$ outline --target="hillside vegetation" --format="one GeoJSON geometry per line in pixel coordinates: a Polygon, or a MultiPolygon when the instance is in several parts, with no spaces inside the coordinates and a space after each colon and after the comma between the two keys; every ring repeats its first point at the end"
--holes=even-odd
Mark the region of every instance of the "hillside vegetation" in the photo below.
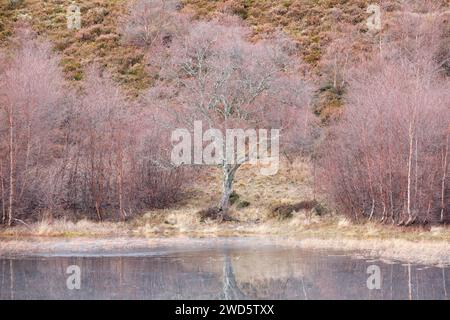
{"type": "MultiPolygon", "coordinates": [[[[192,10],[197,17],[211,17],[220,12],[229,12],[240,16],[251,25],[256,37],[260,37],[280,27],[287,32],[298,44],[300,54],[306,62],[314,65],[318,64],[325,47],[333,40],[330,33],[339,24],[346,23],[359,26],[362,32],[366,32],[365,21],[369,15],[366,11],[368,5],[374,1],[366,0],[287,0],[281,1],[271,0],[258,1],[254,0],[208,1],[206,0],[184,0],[187,10],[192,10]]],[[[386,1],[392,4],[386,7],[390,10],[395,9],[394,1],[386,1]]]]}
{"type": "MultiPolygon", "coordinates": [[[[309,64],[318,78],[320,85],[314,104],[316,111],[325,121],[339,114],[344,90],[331,85],[331,78],[321,60],[327,55],[328,48],[350,28],[354,28],[353,34],[358,34],[344,41],[353,52],[370,52],[371,48],[377,44],[379,38],[368,32],[365,21],[368,17],[367,6],[372,3],[381,3],[386,19],[399,8],[402,1],[396,0],[373,1],[369,0],[268,0],[261,1],[251,0],[226,0],[222,1],[198,0],[182,0],[180,7],[182,11],[198,19],[211,19],[223,13],[239,15],[252,27],[252,38],[256,40],[262,38],[279,29],[283,30],[294,40],[300,58],[309,64]]],[[[82,29],[78,31],[67,30],[65,9],[72,1],[64,0],[0,0],[0,46],[5,46],[13,32],[13,25],[19,21],[28,21],[38,33],[47,37],[53,42],[55,47],[62,55],[62,63],[67,79],[75,81],[83,80],[83,69],[94,61],[110,71],[115,79],[125,87],[131,95],[136,95],[153,84],[157,74],[149,70],[144,48],[126,44],[123,40],[120,27],[124,22],[124,16],[133,0],[80,0],[75,2],[81,8],[82,22],[82,29]]],[[[433,2],[449,6],[449,0],[439,0],[433,2]]],[[[384,23],[386,29],[389,23],[384,23]]]]}
{"type": "MultiPolygon", "coordinates": [[[[371,52],[373,48],[377,48],[382,40],[383,33],[390,28],[391,20],[407,1],[397,0],[282,0],[229,0],[219,1],[197,0],[183,0],[185,11],[190,12],[196,17],[204,19],[212,18],[222,13],[229,13],[238,15],[251,25],[254,39],[260,39],[275,31],[280,29],[287,33],[296,43],[299,56],[311,66],[312,70],[318,78],[319,86],[314,104],[315,111],[326,121],[334,118],[340,114],[345,87],[333,85],[333,77],[330,73],[328,63],[339,52],[355,56],[371,52]],[[370,4],[379,4],[383,10],[382,22],[383,28],[381,33],[372,34],[365,23],[370,15],[366,10],[370,4]]],[[[433,1],[421,1],[424,7],[428,4],[450,8],[450,0],[437,0],[433,1]]],[[[414,12],[420,13],[424,9],[415,7],[414,12]]],[[[450,40],[450,23],[446,30],[450,40]]]]}
{"type": "Polygon", "coordinates": [[[151,82],[151,76],[145,69],[144,55],[142,51],[132,46],[123,45],[120,40],[121,37],[117,27],[121,22],[121,18],[128,8],[128,0],[81,0],[75,2],[80,8],[82,20],[82,28],[78,30],[67,30],[66,8],[72,1],[56,0],[20,0],[15,4],[11,4],[10,0],[0,0],[0,41],[3,46],[8,44],[8,39],[12,35],[15,23],[24,21],[31,24],[33,29],[41,35],[52,41],[55,48],[62,56],[61,63],[67,79],[75,81],[83,80],[83,68],[94,62],[110,71],[116,80],[133,93],[148,87],[151,82]]]}

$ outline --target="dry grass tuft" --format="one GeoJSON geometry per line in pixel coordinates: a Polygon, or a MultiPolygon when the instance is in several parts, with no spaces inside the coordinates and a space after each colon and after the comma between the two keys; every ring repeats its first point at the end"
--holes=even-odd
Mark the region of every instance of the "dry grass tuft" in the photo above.
{"type": "Polygon", "coordinates": [[[310,211],[317,207],[320,204],[315,200],[305,200],[298,203],[290,204],[285,203],[272,205],[269,217],[281,220],[286,220],[284,219],[292,218],[294,212],[298,212],[302,210],[310,211]]]}
{"type": "Polygon", "coordinates": [[[86,236],[90,237],[93,236],[124,236],[129,233],[125,224],[120,222],[94,222],[87,220],[81,220],[74,222],[62,219],[60,220],[44,220],[28,225],[19,225],[15,227],[1,230],[1,235],[7,237],[43,236],[44,237],[63,237],[86,236]]]}

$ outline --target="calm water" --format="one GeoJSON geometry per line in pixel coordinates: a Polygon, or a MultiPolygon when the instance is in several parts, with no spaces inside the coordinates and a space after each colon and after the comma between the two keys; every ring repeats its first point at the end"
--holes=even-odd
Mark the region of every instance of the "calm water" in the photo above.
{"type": "Polygon", "coordinates": [[[387,263],[323,251],[309,251],[267,243],[260,244],[254,239],[229,239],[220,241],[203,240],[203,245],[186,243],[135,251],[82,253],[72,252],[62,252],[31,257],[0,258],[0,299],[236,299],[442,299],[449,299],[450,287],[450,268],[429,267],[411,264],[387,263]],[[79,290],[68,290],[66,281],[69,276],[66,272],[70,265],[79,266],[81,271],[81,286],[79,290]],[[367,268],[373,264],[379,267],[381,278],[380,289],[369,290],[367,286],[367,268]]]}

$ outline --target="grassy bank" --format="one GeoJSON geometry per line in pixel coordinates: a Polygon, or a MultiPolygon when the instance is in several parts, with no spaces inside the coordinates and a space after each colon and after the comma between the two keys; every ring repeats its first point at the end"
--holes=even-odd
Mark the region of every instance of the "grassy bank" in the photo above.
{"type": "Polygon", "coordinates": [[[210,220],[201,223],[195,209],[173,209],[167,210],[152,211],[140,217],[127,222],[97,222],[84,219],[76,222],[64,220],[44,221],[0,229],[0,237],[4,239],[18,239],[26,237],[41,237],[45,238],[56,237],[118,237],[122,236],[133,237],[177,237],[181,236],[198,237],[257,236],[267,235],[293,239],[351,240],[360,241],[367,241],[402,240],[414,242],[450,242],[450,227],[446,226],[418,227],[401,227],[376,223],[356,224],[342,217],[334,215],[318,216],[312,216],[307,212],[294,212],[292,218],[281,220],[275,218],[253,219],[248,219],[237,222],[220,223],[210,220]]]}

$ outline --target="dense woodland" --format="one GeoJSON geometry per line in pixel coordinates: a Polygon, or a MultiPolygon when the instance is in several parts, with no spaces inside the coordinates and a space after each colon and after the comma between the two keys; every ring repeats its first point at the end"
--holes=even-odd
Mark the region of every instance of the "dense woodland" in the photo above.
{"type": "MultiPolygon", "coordinates": [[[[228,128],[281,128],[280,154],[310,159],[315,171],[314,180],[329,203],[339,213],[357,221],[373,220],[402,225],[449,222],[450,218],[450,21],[449,7],[434,1],[401,1],[394,8],[380,6],[386,13],[380,30],[366,30],[364,20],[351,23],[337,19],[327,36],[329,40],[317,61],[305,60],[305,46],[283,28],[274,28],[257,36],[246,16],[227,6],[213,15],[194,14],[187,2],[138,0],[129,2],[117,21],[117,37],[102,35],[93,41],[113,41],[118,47],[141,51],[146,73],[152,78],[148,85],[133,91],[101,62],[94,60],[82,69],[82,76],[68,79],[63,61],[67,52],[61,53],[52,42],[25,17],[16,19],[13,32],[0,53],[0,211],[2,224],[11,225],[51,215],[124,220],[152,208],[165,208],[185,197],[190,182],[202,174],[202,169],[170,164],[171,132],[178,127],[192,129],[194,120],[202,120],[205,126],[223,131],[228,128]],[[328,104],[335,106],[330,117],[329,111],[328,104]]],[[[223,195],[215,210],[220,219],[227,218],[235,174],[243,165],[224,162],[218,165],[222,168],[223,195]]],[[[90,41],[88,26],[77,32],[77,42],[90,41]]],[[[12,3],[5,10],[24,5],[12,3]]]]}

